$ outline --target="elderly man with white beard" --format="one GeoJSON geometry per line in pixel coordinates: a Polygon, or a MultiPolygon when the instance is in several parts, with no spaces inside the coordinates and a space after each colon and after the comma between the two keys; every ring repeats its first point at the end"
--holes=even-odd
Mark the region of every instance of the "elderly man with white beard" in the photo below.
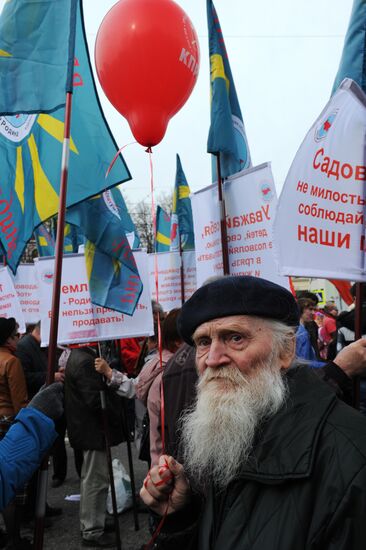
{"type": "Polygon", "coordinates": [[[364,550],[366,541],[366,420],[357,412],[338,400],[333,391],[306,366],[294,362],[295,334],[299,321],[299,312],[293,296],[285,289],[266,280],[250,277],[226,277],[203,286],[184,304],[178,324],[183,340],[196,347],[196,362],[199,378],[196,404],[184,414],[181,424],[184,466],[167,455],[162,455],[158,466],[149,471],[140,496],[156,515],[156,524],[165,518],[154,548],[186,550],[364,550]]]}

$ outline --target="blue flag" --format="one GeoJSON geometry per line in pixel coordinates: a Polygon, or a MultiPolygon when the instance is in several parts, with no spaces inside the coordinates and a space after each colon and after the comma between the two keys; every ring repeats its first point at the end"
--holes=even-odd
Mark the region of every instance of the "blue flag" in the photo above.
{"type": "Polygon", "coordinates": [[[65,254],[72,253],[77,253],[80,245],[84,245],[84,237],[79,228],[69,223],[65,223],[64,230],[64,244],[63,249],[65,254]]]}
{"type": "Polygon", "coordinates": [[[0,113],[11,115],[21,113],[51,112],[65,105],[65,93],[72,90],[72,79],[74,56],[76,11],[77,0],[42,0],[38,1],[12,0],[5,3],[0,19],[0,113]]]}
{"type": "MultiPolygon", "coordinates": [[[[86,239],[85,254],[90,293],[92,303],[113,309],[129,315],[133,314],[143,287],[137,268],[126,234],[135,228],[127,210],[123,211],[117,207],[112,195],[113,189],[68,209],[66,213],[66,220],[81,229],[86,239]]],[[[122,196],[118,200],[124,203],[122,196]]]]}
{"type": "MultiPolygon", "coordinates": [[[[12,116],[0,116],[0,241],[5,251],[9,267],[15,272],[23,251],[35,228],[58,212],[60,172],[64,124],[64,108],[59,108],[50,113],[41,112],[44,108],[40,102],[31,109],[27,106],[23,110],[32,110],[34,114],[19,114],[12,116]]],[[[105,173],[118,148],[107,125],[98,100],[86,43],[82,7],[78,3],[77,12],[73,84],[73,101],[71,121],[70,160],[67,199],[68,207],[129,179],[130,175],[122,157],[118,158],[106,180],[105,173]]],[[[58,17],[51,17],[46,19],[52,27],[45,29],[44,21],[40,19],[37,24],[48,36],[52,35],[57,42],[62,35],[66,41],[72,40],[70,30],[62,26],[58,17]]],[[[9,74],[5,73],[4,85],[8,94],[17,97],[26,94],[29,90],[15,90],[9,74]]],[[[25,52],[29,48],[26,26],[23,37],[17,36],[17,48],[23,40],[25,52]]],[[[47,14],[61,3],[65,7],[63,0],[54,0],[42,3],[48,6],[47,14]]],[[[38,4],[24,0],[12,0],[20,11],[24,4],[38,4]]],[[[47,86],[50,97],[58,95],[58,90],[51,88],[55,84],[51,82],[47,86]]],[[[1,44],[0,49],[11,54],[11,44],[1,44]]],[[[46,74],[53,59],[49,58],[48,63],[42,65],[46,74]]],[[[64,93],[66,84],[60,80],[59,85],[64,93]]],[[[39,82],[35,82],[31,89],[39,90],[39,82]]],[[[0,71],[4,70],[5,64],[0,65],[0,71]]],[[[49,82],[38,77],[40,82],[49,82]]],[[[18,16],[14,11],[14,22],[18,16]]],[[[3,87],[1,94],[6,93],[3,87]]]]}
{"type": "Polygon", "coordinates": [[[50,256],[54,256],[55,246],[55,241],[53,236],[49,230],[48,230],[44,224],[41,224],[35,229],[34,234],[35,239],[38,253],[39,257],[50,256]]]}
{"type": "Polygon", "coordinates": [[[332,94],[336,91],[343,79],[350,78],[356,82],[363,90],[366,94],[366,4],[365,0],[354,0],[351,16],[346,36],[340,64],[333,87],[332,94]]]}
{"type": "MultiPolygon", "coordinates": [[[[211,125],[209,131],[207,147],[207,152],[220,155],[221,175],[225,178],[251,166],[250,155],[242,116],[229,63],[222,32],[215,8],[211,0],[207,0],[207,12],[209,39],[211,98],[211,125]]],[[[216,159],[213,159],[212,165],[213,169],[213,181],[216,181],[216,159]]]]}
{"type": "Polygon", "coordinates": [[[173,202],[171,218],[171,239],[170,250],[184,250],[189,250],[194,249],[194,236],[193,221],[189,187],[184,173],[179,156],[177,153],[177,163],[175,185],[173,197],[173,202]]]}
{"type": "Polygon", "coordinates": [[[113,201],[114,202],[110,201],[110,206],[112,210],[116,209],[115,212],[120,219],[123,226],[123,230],[126,235],[131,243],[133,249],[140,248],[141,242],[134,223],[129,213],[121,192],[118,187],[114,187],[108,192],[104,196],[108,202],[108,196],[111,195],[113,201]]]}
{"type": "Polygon", "coordinates": [[[170,251],[170,246],[171,242],[170,238],[171,224],[171,218],[158,204],[156,214],[156,225],[155,248],[155,252],[165,252],[170,251]]]}

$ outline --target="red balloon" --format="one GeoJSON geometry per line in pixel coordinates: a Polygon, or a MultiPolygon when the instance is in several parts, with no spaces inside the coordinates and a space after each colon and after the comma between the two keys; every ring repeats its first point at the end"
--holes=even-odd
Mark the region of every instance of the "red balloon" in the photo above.
{"type": "Polygon", "coordinates": [[[169,120],[186,102],[196,82],[199,68],[199,46],[197,34],[189,18],[179,5],[171,0],[120,0],[106,15],[98,31],[95,48],[95,57],[97,73],[102,87],[106,95],[115,108],[127,119],[135,139],[142,145],[150,147],[160,142],[164,136],[169,120]]]}

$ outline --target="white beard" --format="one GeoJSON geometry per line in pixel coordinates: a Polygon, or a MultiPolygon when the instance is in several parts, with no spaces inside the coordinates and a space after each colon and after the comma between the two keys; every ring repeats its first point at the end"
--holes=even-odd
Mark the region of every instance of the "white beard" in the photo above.
{"type": "Polygon", "coordinates": [[[235,367],[224,367],[215,369],[207,368],[198,382],[196,404],[184,414],[181,420],[182,442],[185,468],[194,486],[202,490],[212,482],[218,489],[223,489],[235,476],[251,452],[256,431],[261,422],[277,412],[285,400],[287,389],[286,381],[271,356],[268,361],[254,365],[249,375],[244,375],[235,367]]]}

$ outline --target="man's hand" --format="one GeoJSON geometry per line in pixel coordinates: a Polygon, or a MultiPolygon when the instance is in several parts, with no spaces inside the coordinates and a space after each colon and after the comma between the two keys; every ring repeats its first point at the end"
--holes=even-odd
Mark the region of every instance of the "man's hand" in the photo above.
{"type": "Polygon", "coordinates": [[[156,513],[163,516],[167,510],[168,514],[178,511],[187,505],[190,500],[191,494],[189,484],[185,476],[183,466],[177,462],[170,456],[162,455],[159,460],[159,465],[152,468],[145,479],[140,495],[144,503],[156,513]]]}
{"type": "Polygon", "coordinates": [[[112,370],[109,365],[104,359],[99,357],[95,359],[94,365],[97,372],[103,375],[108,379],[110,380],[112,377],[112,370]]]}
{"type": "Polygon", "coordinates": [[[54,380],[55,382],[59,382],[63,383],[64,381],[65,376],[64,372],[61,372],[59,371],[54,374],[54,380]]]}
{"type": "Polygon", "coordinates": [[[362,338],[349,345],[344,348],[338,353],[333,362],[344,371],[345,374],[351,378],[354,376],[358,376],[364,374],[366,371],[366,338],[362,338]]]}

